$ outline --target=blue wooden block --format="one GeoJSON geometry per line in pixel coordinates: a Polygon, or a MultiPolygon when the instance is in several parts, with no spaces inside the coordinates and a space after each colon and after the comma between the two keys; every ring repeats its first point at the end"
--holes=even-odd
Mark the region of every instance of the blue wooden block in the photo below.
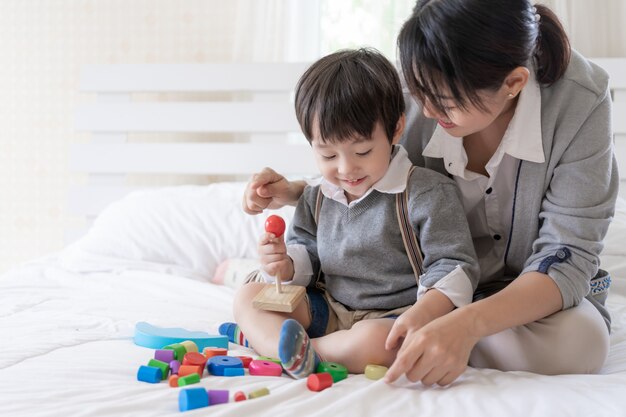
{"type": "Polygon", "coordinates": [[[206,407],[209,405],[209,396],[207,392],[204,388],[190,388],[181,390],[179,394],[179,411],[186,411],[199,408],[206,407]]]}
{"type": "Polygon", "coordinates": [[[138,322],[135,327],[134,343],[140,346],[156,349],[160,349],[164,346],[188,340],[193,341],[201,352],[205,347],[216,347],[228,349],[228,340],[227,336],[217,335],[211,335],[205,332],[199,331],[191,331],[181,328],[163,328],[152,325],[146,322],[138,322]]]}
{"type": "Polygon", "coordinates": [[[137,380],[139,381],[151,383],[159,383],[162,379],[163,373],[161,368],[150,366],[143,365],[139,367],[137,374],[137,380]]]}
{"type": "Polygon", "coordinates": [[[245,371],[243,367],[239,367],[235,368],[225,368],[223,371],[223,376],[231,377],[236,376],[243,376],[245,375],[245,371]]]}
{"type": "Polygon", "coordinates": [[[239,358],[231,356],[215,356],[208,359],[207,369],[211,375],[221,376],[225,376],[225,370],[229,368],[241,368],[243,371],[243,362],[239,358]]]}

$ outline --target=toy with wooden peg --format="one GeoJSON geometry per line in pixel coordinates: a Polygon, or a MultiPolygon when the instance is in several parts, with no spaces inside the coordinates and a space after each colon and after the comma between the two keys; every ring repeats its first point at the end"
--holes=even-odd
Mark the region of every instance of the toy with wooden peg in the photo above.
{"type": "MultiPolygon", "coordinates": [[[[297,306],[304,298],[306,290],[303,286],[290,285],[282,286],[281,279],[278,273],[275,280],[275,286],[269,284],[259,292],[253,300],[253,307],[264,310],[284,312],[293,312],[297,306]]],[[[278,238],[283,236],[285,229],[285,222],[280,216],[272,215],[267,218],[265,225],[266,232],[274,234],[278,238]]]]}

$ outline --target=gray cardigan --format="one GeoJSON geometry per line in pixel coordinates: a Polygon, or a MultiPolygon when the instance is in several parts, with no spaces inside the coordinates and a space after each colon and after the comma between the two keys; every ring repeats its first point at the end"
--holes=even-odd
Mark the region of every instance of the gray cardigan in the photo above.
{"type": "MultiPolygon", "coordinates": [[[[570,64],[564,76],[552,86],[541,86],[542,112],[542,136],[546,161],[542,163],[520,161],[517,172],[512,213],[512,226],[505,256],[506,273],[495,282],[480,280],[475,299],[502,288],[521,273],[536,271],[548,274],[560,289],[564,309],[578,305],[585,296],[597,307],[610,328],[610,317],[604,306],[610,279],[607,273],[600,269],[599,255],[603,247],[603,241],[614,212],[619,182],[611,129],[611,100],[606,72],[573,51],[570,64]]],[[[422,152],[434,131],[436,121],[425,118],[415,100],[407,93],[407,126],[402,142],[414,164],[446,173],[441,159],[422,156],[422,152]]]]}

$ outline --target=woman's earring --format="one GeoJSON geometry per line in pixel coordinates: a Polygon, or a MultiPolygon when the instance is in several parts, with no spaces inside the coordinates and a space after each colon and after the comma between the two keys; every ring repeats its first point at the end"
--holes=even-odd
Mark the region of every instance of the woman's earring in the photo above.
{"type": "Polygon", "coordinates": [[[508,93],[508,97],[511,98],[515,97],[515,94],[513,93],[508,93]]]}

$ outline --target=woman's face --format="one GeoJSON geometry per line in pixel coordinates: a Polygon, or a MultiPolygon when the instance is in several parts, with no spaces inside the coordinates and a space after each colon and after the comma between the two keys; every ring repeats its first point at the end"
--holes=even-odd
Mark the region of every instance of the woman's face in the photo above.
{"type": "Polygon", "coordinates": [[[501,116],[505,115],[510,111],[514,109],[516,94],[512,98],[506,90],[502,88],[496,91],[483,91],[478,93],[485,108],[482,108],[468,101],[466,108],[459,107],[452,98],[443,98],[443,103],[445,112],[439,111],[427,99],[423,106],[423,112],[426,117],[437,120],[439,125],[448,132],[451,136],[458,137],[464,137],[487,129],[497,122],[501,116]]]}

